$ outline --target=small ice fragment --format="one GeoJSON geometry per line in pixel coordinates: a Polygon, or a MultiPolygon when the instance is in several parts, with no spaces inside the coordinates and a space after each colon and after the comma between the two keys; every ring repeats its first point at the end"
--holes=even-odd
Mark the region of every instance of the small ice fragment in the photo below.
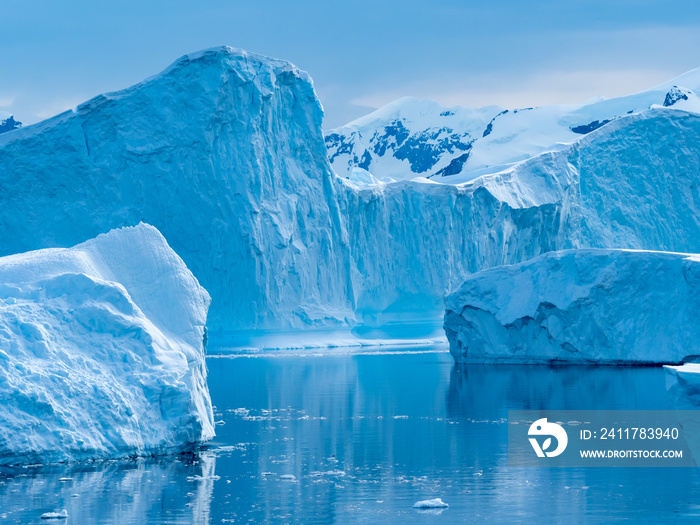
{"type": "Polygon", "coordinates": [[[440,508],[446,508],[450,506],[441,500],[441,498],[433,498],[435,499],[424,500],[416,502],[413,506],[413,508],[425,509],[440,508]]]}
{"type": "Polygon", "coordinates": [[[186,478],[187,482],[191,482],[209,480],[216,481],[221,479],[219,475],[205,476],[196,475],[192,476],[189,476],[186,478]]]}
{"type": "Polygon", "coordinates": [[[62,482],[73,481],[73,478],[69,477],[62,477],[64,478],[60,478],[59,481],[62,482]]]}
{"type": "Polygon", "coordinates": [[[284,474],[280,476],[281,481],[282,480],[289,481],[296,481],[296,476],[295,476],[291,474],[284,474]]]}
{"type": "Polygon", "coordinates": [[[48,520],[53,519],[66,519],[68,518],[68,514],[66,509],[63,509],[63,510],[55,512],[47,512],[42,514],[40,518],[48,520]]]}

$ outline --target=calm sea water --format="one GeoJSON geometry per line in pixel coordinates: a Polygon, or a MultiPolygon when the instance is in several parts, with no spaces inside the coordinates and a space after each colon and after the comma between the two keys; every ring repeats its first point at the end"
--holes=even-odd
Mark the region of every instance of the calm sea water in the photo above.
{"type": "Polygon", "coordinates": [[[333,523],[391,523],[540,522],[660,522],[700,519],[700,477],[696,468],[515,469],[507,467],[507,410],[512,409],[671,409],[661,368],[645,368],[454,365],[449,353],[426,351],[405,353],[209,358],[209,384],[218,422],[216,441],[198,455],[60,467],[29,468],[17,475],[0,477],[0,523],[48,523],[38,518],[45,511],[68,509],[68,524],[333,523]],[[417,500],[440,497],[451,506],[443,511],[418,511],[411,507],[417,500]]]}

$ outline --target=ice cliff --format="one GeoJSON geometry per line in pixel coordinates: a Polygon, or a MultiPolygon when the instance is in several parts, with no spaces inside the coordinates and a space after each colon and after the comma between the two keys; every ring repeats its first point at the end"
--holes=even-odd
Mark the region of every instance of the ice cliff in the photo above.
{"type": "Polygon", "coordinates": [[[428,316],[433,305],[440,302],[444,291],[461,283],[467,275],[489,267],[525,261],[545,252],[574,248],[629,248],[700,253],[700,145],[700,116],[674,110],[654,109],[622,118],[559,151],[540,155],[504,172],[485,176],[463,185],[436,184],[427,180],[371,185],[359,190],[349,180],[346,191],[338,193],[347,228],[355,271],[357,312],[380,314],[392,310],[428,316]]]}
{"type": "Polygon", "coordinates": [[[524,362],[677,363],[699,352],[700,326],[697,322],[697,314],[700,310],[700,256],[665,252],[583,249],[549,253],[523,263],[484,270],[468,278],[460,288],[446,298],[445,326],[452,354],[457,362],[491,361],[524,362]]]}
{"type": "Polygon", "coordinates": [[[204,354],[205,325],[209,296],[155,228],[142,224],[135,227],[114,230],[71,248],[45,249],[0,258],[0,461],[0,465],[150,454],[174,450],[213,437],[213,414],[206,381],[204,354]]]}
{"type": "Polygon", "coordinates": [[[213,296],[209,322],[213,328],[249,328],[342,323],[352,314],[347,250],[321,131],[322,110],[308,75],[291,64],[224,47],[184,56],[162,73],[128,89],[98,97],[52,119],[0,137],[0,250],[5,254],[52,246],[69,246],[115,227],[145,222],[155,226],[213,296]]]}
{"type": "MultiPolygon", "coordinates": [[[[321,127],[322,111],[309,76],[288,63],[224,47],[187,55],[160,74],[124,91],[103,95],[50,120],[0,136],[0,250],[6,254],[47,247],[72,245],[113,228],[145,221],[157,227],[213,298],[208,321],[212,340],[222,332],[241,334],[347,327],[373,327],[396,323],[441,323],[444,293],[460,284],[471,273],[497,265],[517,263],[549,251],[580,247],[631,248],[688,252],[700,251],[700,197],[698,193],[700,117],[684,111],[661,106],[621,117],[552,152],[541,154],[499,173],[484,176],[465,184],[440,184],[424,178],[387,183],[356,167],[350,180],[335,175],[330,167],[321,127]]],[[[475,122],[474,130],[493,117],[479,112],[454,114],[455,122],[475,122]]],[[[440,134],[459,153],[461,138],[440,134]]]]}

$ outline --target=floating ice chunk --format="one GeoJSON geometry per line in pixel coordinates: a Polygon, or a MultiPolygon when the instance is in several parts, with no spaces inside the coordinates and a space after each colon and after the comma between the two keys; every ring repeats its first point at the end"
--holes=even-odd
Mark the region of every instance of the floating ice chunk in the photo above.
{"type": "Polygon", "coordinates": [[[47,512],[43,514],[42,514],[40,518],[46,520],[62,519],[66,519],[68,518],[68,514],[66,509],[64,509],[59,511],[53,512],[47,512]]]}
{"type": "Polygon", "coordinates": [[[443,502],[441,498],[433,498],[435,499],[423,500],[419,501],[414,504],[412,508],[423,509],[429,509],[448,508],[449,506],[447,503],[443,502]]]}
{"type": "Polygon", "coordinates": [[[217,475],[205,476],[197,475],[193,475],[195,476],[188,476],[186,479],[187,482],[196,482],[208,480],[215,481],[217,481],[221,479],[221,477],[217,475]]]}
{"type": "Polygon", "coordinates": [[[700,363],[696,362],[690,362],[679,366],[665,366],[666,378],[666,387],[670,397],[677,409],[695,409],[700,406],[700,363]]]}
{"type": "Polygon", "coordinates": [[[581,249],[547,253],[521,264],[491,268],[470,276],[459,289],[446,298],[445,330],[450,342],[450,350],[457,362],[489,361],[532,362],[677,363],[694,353],[700,336],[697,314],[700,310],[700,256],[687,254],[634,250],[581,249]]]}
{"type": "Polygon", "coordinates": [[[346,472],[342,470],[336,469],[335,470],[323,471],[316,471],[311,473],[310,476],[313,477],[325,476],[342,477],[346,476],[346,472]]]}
{"type": "MultiPolygon", "coordinates": [[[[209,296],[159,232],[149,224],[114,230],[71,248],[55,248],[0,257],[0,400],[0,464],[24,464],[38,461],[67,461],[151,454],[174,450],[214,436],[213,415],[206,380],[204,341],[209,296]]],[[[73,478],[63,477],[60,482],[71,483],[73,478]]]]}

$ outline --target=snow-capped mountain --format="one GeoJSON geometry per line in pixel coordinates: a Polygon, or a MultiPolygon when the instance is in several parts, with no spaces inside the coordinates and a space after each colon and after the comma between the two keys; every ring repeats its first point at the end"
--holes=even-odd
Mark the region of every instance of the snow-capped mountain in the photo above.
{"type": "Polygon", "coordinates": [[[20,128],[22,125],[22,123],[14,119],[13,115],[5,112],[0,111],[0,133],[2,133],[16,129],[20,128]]]}
{"type": "Polygon", "coordinates": [[[437,179],[449,183],[461,183],[483,174],[499,171],[512,164],[546,151],[556,150],[564,143],[570,143],[613,120],[660,105],[700,113],[700,100],[696,94],[700,88],[700,69],[696,69],[653,88],[633,95],[606,100],[602,99],[579,105],[556,105],[521,109],[445,107],[429,99],[402,98],[344,126],[324,132],[332,167],[340,177],[353,178],[353,170],[358,168],[368,171],[377,179],[410,179],[418,176],[437,179]]]}
{"type": "Polygon", "coordinates": [[[389,104],[378,110],[347,125],[325,133],[325,141],[329,151],[329,161],[340,176],[349,176],[354,168],[361,168],[381,179],[405,179],[417,176],[445,176],[459,174],[470,154],[476,136],[481,134],[491,121],[503,109],[496,107],[473,109],[458,107],[446,108],[431,100],[406,97],[389,104]]]}

